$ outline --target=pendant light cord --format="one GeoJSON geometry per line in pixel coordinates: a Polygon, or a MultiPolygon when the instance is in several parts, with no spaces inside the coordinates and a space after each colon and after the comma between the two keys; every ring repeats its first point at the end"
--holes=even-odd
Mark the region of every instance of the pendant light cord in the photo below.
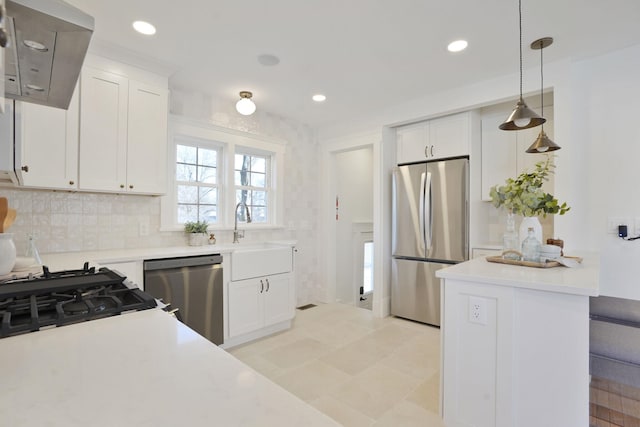
{"type": "MultiPolygon", "coordinates": [[[[540,46],[541,66],[541,73],[540,71],[541,77],[541,116],[544,117],[544,112],[543,91],[544,86],[543,75],[543,58],[544,42],[541,38],[540,42],[540,46]]],[[[545,129],[543,128],[544,124],[542,124],[542,129],[545,129]]]]}
{"type": "Polygon", "coordinates": [[[521,4],[522,2],[523,1],[519,0],[519,32],[520,40],[519,38],[520,54],[520,58],[519,56],[520,62],[520,99],[522,102],[523,96],[522,98],[523,88],[523,65],[522,42],[522,8],[521,4]]]}

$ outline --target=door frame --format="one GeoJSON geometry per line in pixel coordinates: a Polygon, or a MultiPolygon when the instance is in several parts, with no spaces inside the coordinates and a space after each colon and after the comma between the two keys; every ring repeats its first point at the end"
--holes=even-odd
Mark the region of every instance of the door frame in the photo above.
{"type": "Polygon", "coordinates": [[[382,131],[378,130],[330,140],[320,144],[320,164],[321,178],[319,183],[321,200],[320,217],[319,249],[320,277],[323,284],[323,294],[317,297],[324,302],[336,302],[336,264],[335,259],[336,247],[335,198],[337,187],[335,176],[336,164],[336,154],[368,147],[373,147],[373,229],[374,251],[374,283],[372,313],[377,317],[388,317],[390,310],[389,287],[390,271],[390,248],[390,233],[390,209],[384,208],[390,206],[390,166],[395,158],[395,152],[388,147],[394,144],[382,144],[391,133],[386,127],[382,131]]]}

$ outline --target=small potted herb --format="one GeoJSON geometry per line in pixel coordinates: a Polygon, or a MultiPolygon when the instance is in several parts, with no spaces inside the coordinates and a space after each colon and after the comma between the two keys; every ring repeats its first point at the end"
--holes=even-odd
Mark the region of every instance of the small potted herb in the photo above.
{"type": "Polygon", "coordinates": [[[189,236],[189,245],[194,246],[199,246],[203,245],[207,237],[208,237],[207,232],[208,225],[206,221],[189,221],[184,224],[185,231],[189,236]]]}

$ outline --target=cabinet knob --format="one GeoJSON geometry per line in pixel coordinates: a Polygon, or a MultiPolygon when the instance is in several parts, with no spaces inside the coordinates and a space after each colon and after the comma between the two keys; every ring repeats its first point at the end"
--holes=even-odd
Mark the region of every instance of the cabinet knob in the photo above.
{"type": "Polygon", "coordinates": [[[434,151],[433,153],[434,148],[433,144],[430,148],[430,154],[432,158],[434,155],[434,151]]]}
{"type": "Polygon", "coordinates": [[[126,185],[122,184],[121,183],[120,188],[125,188],[125,186],[126,185]]]}
{"type": "Polygon", "coordinates": [[[429,156],[429,146],[427,146],[429,145],[425,146],[424,153],[426,158],[430,157],[429,156]]]}
{"type": "Polygon", "coordinates": [[[266,279],[266,285],[267,283],[266,292],[268,292],[270,287],[269,281],[270,280],[266,279]]]}
{"type": "Polygon", "coordinates": [[[129,185],[129,189],[133,189],[135,187],[133,185],[129,185]]]}
{"type": "Polygon", "coordinates": [[[21,170],[25,172],[29,172],[29,166],[27,165],[24,166],[23,167],[22,165],[21,170]]]}
{"type": "Polygon", "coordinates": [[[69,185],[74,185],[74,181],[72,180],[70,180],[69,183],[69,185]]]}
{"type": "Polygon", "coordinates": [[[264,285],[263,280],[260,280],[261,287],[260,292],[261,293],[263,293],[264,289],[264,285]]]}

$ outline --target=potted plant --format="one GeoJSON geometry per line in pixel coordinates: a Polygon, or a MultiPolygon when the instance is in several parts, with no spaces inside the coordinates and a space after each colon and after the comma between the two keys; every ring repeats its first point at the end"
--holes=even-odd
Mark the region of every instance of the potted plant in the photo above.
{"type": "Polygon", "coordinates": [[[564,215],[571,208],[565,203],[561,203],[551,194],[545,192],[542,188],[543,183],[548,180],[548,176],[552,173],[555,166],[550,155],[544,160],[536,163],[534,172],[525,171],[514,179],[508,178],[503,186],[495,186],[491,188],[490,195],[492,203],[496,208],[505,207],[510,214],[518,214],[524,216],[519,233],[521,243],[526,236],[529,227],[533,227],[537,237],[542,244],[542,229],[538,219],[539,215],[555,214],[564,215]]]}
{"type": "Polygon", "coordinates": [[[193,222],[188,220],[184,225],[185,232],[189,234],[189,245],[194,246],[198,246],[203,245],[207,236],[207,231],[208,225],[206,221],[197,221],[193,222]]]}

